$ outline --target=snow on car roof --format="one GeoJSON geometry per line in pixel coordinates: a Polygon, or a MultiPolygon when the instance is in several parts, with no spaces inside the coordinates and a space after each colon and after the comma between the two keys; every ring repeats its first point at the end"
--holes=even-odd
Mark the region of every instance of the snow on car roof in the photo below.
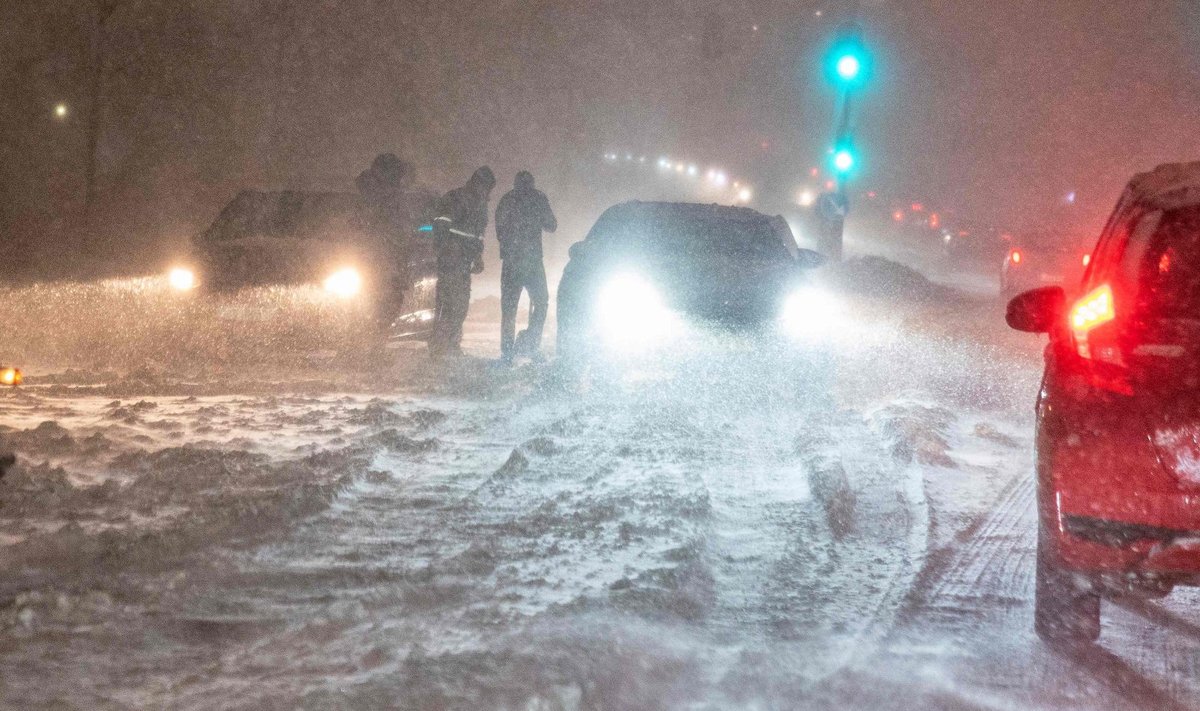
{"type": "Polygon", "coordinates": [[[1130,182],[1122,202],[1131,202],[1147,208],[1166,210],[1200,204],[1200,162],[1162,164],[1152,171],[1136,175],[1130,182]]]}
{"type": "Polygon", "coordinates": [[[688,244],[690,248],[699,244],[720,245],[724,248],[768,243],[783,247],[791,258],[796,258],[797,248],[795,239],[783,218],[769,216],[747,207],[702,203],[664,202],[645,202],[636,200],[617,204],[605,210],[587,236],[588,240],[607,240],[635,238],[639,242],[656,242],[664,245],[675,244],[688,244]]]}

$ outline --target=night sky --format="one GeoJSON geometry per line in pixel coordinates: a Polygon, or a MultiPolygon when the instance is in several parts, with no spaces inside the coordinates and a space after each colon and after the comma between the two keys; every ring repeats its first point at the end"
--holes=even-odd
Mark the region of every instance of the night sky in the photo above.
{"type": "MultiPolygon", "coordinates": [[[[857,17],[875,54],[872,81],[860,104],[858,141],[864,162],[857,189],[930,203],[978,223],[1020,228],[1057,215],[1067,192],[1078,191],[1077,221],[1097,227],[1130,174],[1160,162],[1196,159],[1195,127],[1200,124],[1200,3],[1186,1],[880,0],[858,3],[769,0],[750,2],[606,0],[452,2],[376,0],[125,0],[105,26],[99,163],[101,207],[93,217],[103,253],[119,245],[152,260],[187,242],[240,187],[350,190],[353,178],[379,151],[392,150],[416,162],[424,182],[441,191],[453,186],[480,163],[491,163],[505,186],[518,168],[531,168],[543,186],[589,217],[617,190],[600,189],[599,157],[609,150],[676,156],[728,169],[787,194],[822,157],[830,136],[835,96],[821,72],[821,56],[840,23],[857,17]]],[[[82,207],[92,8],[84,0],[3,3],[0,13],[0,110],[4,245],[67,241],[82,207]],[[69,106],[64,120],[53,115],[59,101],[69,106]]]]}

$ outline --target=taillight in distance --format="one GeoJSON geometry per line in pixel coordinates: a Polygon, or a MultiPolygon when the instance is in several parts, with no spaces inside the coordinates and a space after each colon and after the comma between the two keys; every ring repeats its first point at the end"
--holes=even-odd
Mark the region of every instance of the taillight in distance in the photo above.
{"type": "Polygon", "coordinates": [[[1017,265],[1021,263],[1023,257],[1020,250],[1015,249],[1010,252],[1010,260],[1012,264],[1017,265]]]}

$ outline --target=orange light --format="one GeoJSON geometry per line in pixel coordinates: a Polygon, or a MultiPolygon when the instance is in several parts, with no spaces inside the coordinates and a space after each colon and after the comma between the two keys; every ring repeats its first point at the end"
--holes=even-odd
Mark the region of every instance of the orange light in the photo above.
{"type": "Polygon", "coordinates": [[[1010,254],[1010,261],[1015,265],[1019,265],[1022,260],[1022,253],[1018,250],[1013,250],[1010,254]]]}
{"type": "Polygon", "coordinates": [[[1084,254],[1082,258],[1082,263],[1084,267],[1089,266],[1091,259],[1091,254],[1084,254]]]}
{"type": "Polygon", "coordinates": [[[1088,333],[1100,325],[1110,322],[1115,319],[1115,314],[1113,294],[1110,286],[1105,284],[1090,292],[1078,301],[1070,311],[1070,323],[1075,339],[1078,354],[1085,358],[1092,358],[1092,353],[1088,341],[1088,333]]]}
{"type": "Polygon", "coordinates": [[[1091,364],[1104,367],[1088,370],[1089,378],[1093,386],[1127,395],[1133,395],[1132,386],[1127,377],[1125,369],[1126,365],[1120,348],[1111,338],[1101,338],[1098,343],[1092,343],[1091,332],[1098,327],[1111,322],[1116,318],[1114,296],[1110,286],[1104,283],[1076,302],[1070,311],[1069,320],[1078,356],[1091,364]]]}
{"type": "Polygon", "coordinates": [[[23,379],[22,373],[18,368],[11,367],[0,368],[0,384],[8,386],[13,386],[20,385],[23,379]]]}
{"type": "Polygon", "coordinates": [[[904,220],[904,213],[898,210],[893,213],[893,221],[900,222],[904,220]]]}

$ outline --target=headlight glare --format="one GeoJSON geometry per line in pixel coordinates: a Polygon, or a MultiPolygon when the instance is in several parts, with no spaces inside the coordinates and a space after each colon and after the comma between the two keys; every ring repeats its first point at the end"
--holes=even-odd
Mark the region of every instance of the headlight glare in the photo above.
{"type": "Polygon", "coordinates": [[[664,338],[674,329],[676,317],[667,307],[658,291],[649,281],[637,274],[627,273],[617,275],[607,282],[599,292],[596,304],[596,326],[607,345],[623,350],[635,350],[643,348],[664,338]]]}
{"type": "Polygon", "coordinates": [[[324,288],[330,293],[342,298],[349,298],[357,295],[362,290],[362,278],[357,269],[346,267],[333,272],[324,282],[324,288]]]}
{"type": "Polygon", "coordinates": [[[791,294],[785,301],[780,316],[780,326],[786,335],[798,339],[828,336],[841,326],[844,320],[843,304],[830,292],[814,287],[804,287],[791,294]]]}
{"type": "Polygon", "coordinates": [[[173,267],[168,274],[168,282],[171,287],[178,291],[185,291],[193,289],[196,285],[196,279],[195,274],[191,269],[184,267],[173,267]]]}

